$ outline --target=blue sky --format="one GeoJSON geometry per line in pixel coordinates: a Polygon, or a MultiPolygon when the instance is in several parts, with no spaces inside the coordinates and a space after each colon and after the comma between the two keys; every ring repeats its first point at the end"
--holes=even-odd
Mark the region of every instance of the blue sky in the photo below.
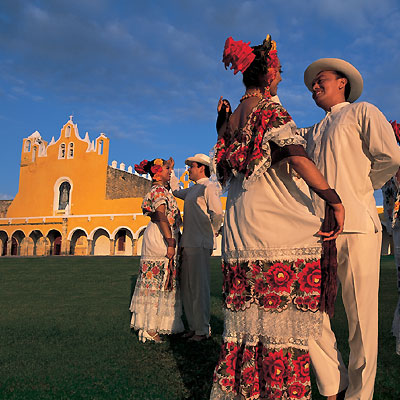
{"type": "Polygon", "coordinates": [[[109,165],[113,159],[131,166],[145,158],[174,156],[177,167],[183,167],[185,157],[198,152],[208,153],[216,141],[215,125],[217,100],[223,94],[235,107],[244,91],[240,76],[225,70],[221,61],[224,42],[228,36],[258,45],[269,32],[277,42],[279,55],[284,71],[278,94],[282,102],[299,126],[309,126],[323,117],[323,112],[316,107],[303,83],[303,70],[315,59],[323,57],[345,58],[359,69],[364,79],[364,91],[360,100],[371,102],[380,108],[388,119],[400,119],[400,28],[400,8],[398,0],[309,0],[303,3],[297,0],[275,1],[162,0],[156,1],[118,0],[0,0],[0,153],[3,172],[0,187],[0,199],[13,198],[18,190],[20,152],[23,138],[38,130],[45,140],[50,141],[52,136],[57,137],[72,113],[82,137],[87,130],[92,140],[103,131],[110,139],[109,165]]]}

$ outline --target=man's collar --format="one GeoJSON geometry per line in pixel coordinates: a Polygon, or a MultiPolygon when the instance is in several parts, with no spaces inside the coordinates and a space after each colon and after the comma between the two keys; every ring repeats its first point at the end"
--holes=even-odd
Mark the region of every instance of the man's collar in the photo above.
{"type": "Polygon", "coordinates": [[[336,105],[332,106],[330,112],[336,112],[340,110],[341,108],[346,107],[344,106],[351,104],[348,102],[341,102],[343,103],[334,104],[336,105]]]}
{"type": "Polygon", "coordinates": [[[196,184],[200,184],[205,182],[209,180],[209,178],[207,177],[203,178],[202,178],[196,181],[196,184]]]}

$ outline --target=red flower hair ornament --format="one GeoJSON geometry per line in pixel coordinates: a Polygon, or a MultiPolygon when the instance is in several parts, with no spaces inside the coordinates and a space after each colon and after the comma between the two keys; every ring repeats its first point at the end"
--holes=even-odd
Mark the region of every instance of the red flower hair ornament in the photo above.
{"type": "Polygon", "coordinates": [[[144,174],[148,172],[145,169],[148,163],[148,160],[142,160],[139,165],[137,164],[135,164],[135,171],[139,173],[140,174],[144,174]]]}
{"type": "Polygon", "coordinates": [[[245,43],[241,40],[236,42],[232,37],[226,39],[222,61],[223,61],[225,65],[226,70],[230,63],[231,65],[230,69],[234,69],[234,74],[236,75],[238,71],[244,72],[251,64],[255,57],[251,47],[249,46],[250,42],[245,43]]]}
{"type": "Polygon", "coordinates": [[[396,120],[392,121],[389,121],[391,124],[395,134],[397,142],[400,146],[400,124],[399,122],[398,124],[396,120]]]}
{"type": "Polygon", "coordinates": [[[161,173],[163,170],[162,166],[158,165],[153,165],[150,170],[152,171],[150,172],[154,175],[161,173]]]}

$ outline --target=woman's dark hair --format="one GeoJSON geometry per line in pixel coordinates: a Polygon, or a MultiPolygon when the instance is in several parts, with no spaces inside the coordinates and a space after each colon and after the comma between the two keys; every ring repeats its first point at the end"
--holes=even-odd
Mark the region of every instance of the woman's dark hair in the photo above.
{"type": "Polygon", "coordinates": [[[339,71],[334,71],[338,78],[345,78],[347,81],[345,88],[345,93],[344,91],[345,96],[345,100],[347,100],[349,96],[351,91],[351,87],[350,82],[346,75],[339,71]]]}
{"type": "Polygon", "coordinates": [[[256,87],[260,86],[260,76],[265,75],[268,71],[267,58],[265,55],[266,52],[264,47],[261,45],[253,47],[253,52],[256,57],[247,69],[243,73],[243,82],[246,88],[251,87],[256,87]]]}
{"type": "Polygon", "coordinates": [[[270,37],[265,39],[261,45],[254,46],[252,47],[255,57],[253,61],[247,69],[243,73],[243,82],[246,88],[251,87],[260,87],[260,77],[266,75],[268,71],[268,54],[271,49],[272,45],[270,37]]]}

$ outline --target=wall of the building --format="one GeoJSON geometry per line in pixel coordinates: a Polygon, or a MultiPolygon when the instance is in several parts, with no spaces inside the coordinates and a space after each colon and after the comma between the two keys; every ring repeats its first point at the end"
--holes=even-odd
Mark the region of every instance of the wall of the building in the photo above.
{"type": "Polygon", "coordinates": [[[7,214],[8,209],[12,202],[12,200],[0,200],[0,218],[5,218],[7,214]]]}
{"type": "Polygon", "coordinates": [[[144,197],[146,193],[150,192],[151,185],[151,181],[148,180],[131,173],[124,171],[108,166],[107,168],[106,191],[106,199],[109,200],[125,198],[140,197],[144,197]]]}

